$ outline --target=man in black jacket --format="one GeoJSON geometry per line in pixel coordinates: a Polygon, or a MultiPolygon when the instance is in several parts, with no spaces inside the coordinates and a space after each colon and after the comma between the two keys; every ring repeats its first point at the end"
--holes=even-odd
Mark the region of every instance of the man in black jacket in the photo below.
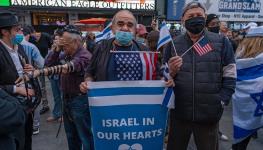
{"type": "MultiPolygon", "coordinates": [[[[17,18],[14,14],[8,11],[2,11],[0,14],[0,88],[1,88],[11,95],[16,97],[20,99],[20,102],[28,103],[28,99],[35,95],[34,90],[30,89],[26,90],[26,84],[15,85],[15,81],[20,77],[23,76],[24,72],[32,71],[33,67],[28,64],[28,60],[26,55],[24,52],[23,47],[19,44],[23,39],[23,35],[19,35],[18,32],[20,29],[17,18]]],[[[32,150],[32,128],[33,123],[32,116],[32,112],[28,112],[25,128],[25,145],[24,150],[32,150]]]]}
{"type": "Polygon", "coordinates": [[[23,144],[24,146],[23,139],[23,133],[26,116],[24,110],[20,105],[17,99],[11,96],[4,91],[5,90],[0,89],[0,140],[0,149],[7,150],[18,150],[23,149],[23,144]]]}
{"type": "Polygon", "coordinates": [[[205,29],[205,7],[198,2],[192,2],[187,4],[183,11],[182,22],[187,31],[183,34],[177,37],[174,43],[178,56],[175,53],[169,54],[175,50],[165,51],[167,56],[172,55],[172,58],[166,57],[164,60],[169,63],[169,68],[171,76],[173,76],[175,83],[174,91],[175,93],[175,109],[171,115],[171,120],[169,138],[167,149],[172,150],[178,149],[181,150],[186,150],[192,133],[198,150],[218,150],[218,123],[222,115],[224,105],[228,104],[234,91],[236,75],[236,66],[232,47],[227,38],[221,35],[209,32],[205,29]],[[194,48],[190,49],[190,51],[186,52],[195,43],[202,38],[203,37],[210,43],[212,50],[200,56],[194,48]],[[183,52],[186,55],[182,56],[183,52]]]}

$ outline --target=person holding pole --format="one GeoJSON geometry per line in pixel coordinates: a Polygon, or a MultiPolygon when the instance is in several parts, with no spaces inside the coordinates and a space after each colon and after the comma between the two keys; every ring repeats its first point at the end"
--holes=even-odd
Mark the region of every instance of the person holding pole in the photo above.
{"type": "Polygon", "coordinates": [[[174,89],[175,95],[175,109],[170,116],[170,129],[167,150],[176,150],[174,149],[186,150],[192,133],[198,150],[218,150],[218,124],[223,112],[224,106],[228,104],[234,91],[236,79],[236,67],[234,55],[231,44],[227,38],[221,35],[210,32],[205,29],[206,11],[205,7],[200,3],[195,1],[187,4],[183,10],[182,19],[182,23],[187,31],[175,39],[174,44],[176,51],[172,50],[166,50],[164,60],[169,66],[170,74],[173,78],[175,83],[174,89]]]}

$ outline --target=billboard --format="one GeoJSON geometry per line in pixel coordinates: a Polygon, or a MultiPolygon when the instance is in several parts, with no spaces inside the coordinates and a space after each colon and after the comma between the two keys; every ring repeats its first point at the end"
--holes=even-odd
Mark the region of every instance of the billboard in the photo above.
{"type": "Polygon", "coordinates": [[[11,6],[25,6],[44,7],[62,7],[81,8],[90,8],[109,9],[122,9],[141,10],[154,10],[155,8],[155,0],[4,0],[2,3],[2,0],[1,1],[0,6],[8,5],[7,4],[7,2],[11,6]]]}
{"type": "MultiPolygon", "coordinates": [[[[212,13],[217,14],[222,21],[251,21],[262,22],[263,20],[263,0],[195,0],[204,4],[207,10],[207,14],[212,13]]],[[[183,7],[188,3],[192,1],[193,0],[167,0],[167,20],[180,20],[181,15],[183,7]]]]}

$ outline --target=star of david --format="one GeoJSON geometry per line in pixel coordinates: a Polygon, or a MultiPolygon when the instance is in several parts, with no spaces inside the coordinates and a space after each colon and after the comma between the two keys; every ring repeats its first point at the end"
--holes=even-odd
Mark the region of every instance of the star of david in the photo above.
{"type": "Polygon", "coordinates": [[[250,94],[251,97],[256,103],[257,104],[256,109],[254,113],[254,116],[258,117],[263,115],[263,89],[262,92],[250,94]]]}

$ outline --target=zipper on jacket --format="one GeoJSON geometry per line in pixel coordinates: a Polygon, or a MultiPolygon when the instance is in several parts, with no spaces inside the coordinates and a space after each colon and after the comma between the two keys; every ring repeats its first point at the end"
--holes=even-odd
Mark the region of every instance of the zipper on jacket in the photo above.
{"type": "Polygon", "coordinates": [[[194,122],[195,120],[195,55],[194,57],[195,54],[193,49],[192,52],[192,80],[193,80],[192,84],[193,88],[192,90],[193,94],[192,92],[193,99],[192,97],[193,105],[193,112],[192,116],[193,114],[192,118],[194,122]]]}

